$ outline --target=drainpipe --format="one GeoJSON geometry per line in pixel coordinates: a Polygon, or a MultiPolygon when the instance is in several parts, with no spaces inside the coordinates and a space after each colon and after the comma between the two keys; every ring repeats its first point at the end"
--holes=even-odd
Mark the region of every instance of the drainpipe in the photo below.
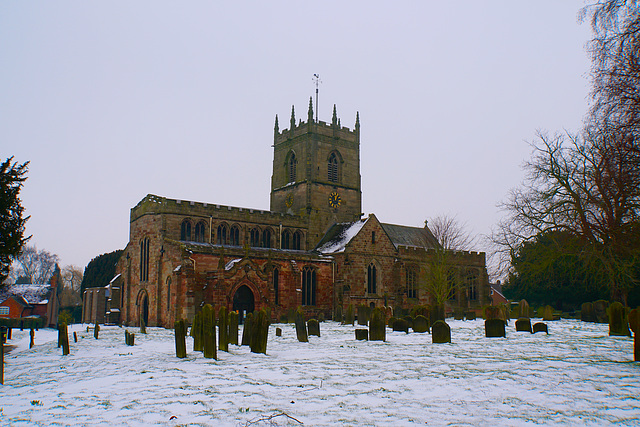
{"type": "Polygon", "coordinates": [[[209,237],[209,244],[213,243],[212,242],[211,236],[212,234],[212,216],[210,216],[209,219],[209,232],[210,230],[209,237]]]}

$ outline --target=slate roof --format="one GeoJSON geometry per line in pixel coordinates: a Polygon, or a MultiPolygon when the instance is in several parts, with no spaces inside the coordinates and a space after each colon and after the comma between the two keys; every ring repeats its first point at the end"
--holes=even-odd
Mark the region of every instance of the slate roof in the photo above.
{"type": "Polygon", "coordinates": [[[11,296],[18,296],[22,297],[30,304],[46,304],[50,295],[51,285],[47,284],[14,284],[12,285],[6,285],[0,289],[0,302],[4,301],[11,296]]]}
{"type": "Polygon", "coordinates": [[[440,247],[436,239],[428,228],[412,227],[393,224],[381,223],[381,225],[396,247],[401,246],[406,246],[426,248],[435,248],[440,247]]]}
{"type": "Polygon", "coordinates": [[[344,251],[345,247],[351,240],[359,232],[368,219],[362,219],[358,221],[343,223],[337,223],[331,226],[330,228],[316,247],[315,251],[325,254],[335,253],[344,251]]]}

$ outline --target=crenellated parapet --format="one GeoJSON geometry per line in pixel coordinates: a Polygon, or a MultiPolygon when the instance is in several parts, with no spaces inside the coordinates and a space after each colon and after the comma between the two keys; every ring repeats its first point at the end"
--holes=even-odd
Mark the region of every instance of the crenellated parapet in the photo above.
{"type": "MultiPolygon", "coordinates": [[[[486,256],[485,252],[467,251],[457,251],[451,250],[447,256],[447,261],[453,264],[458,264],[462,263],[472,265],[480,265],[484,266],[486,263],[486,256]]],[[[397,249],[399,258],[417,258],[426,259],[435,256],[439,253],[437,249],[412,246],[399,245],[397,249]]]]}

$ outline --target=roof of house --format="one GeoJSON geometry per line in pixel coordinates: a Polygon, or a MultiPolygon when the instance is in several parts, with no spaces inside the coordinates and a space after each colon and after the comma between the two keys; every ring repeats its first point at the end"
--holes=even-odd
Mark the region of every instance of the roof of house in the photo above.
{"type": "Polygon", "coordinates": [[[17,302],[17,303],[23,307],[31,307],[31,306],[22,296],[18,296],[12,295],[5,299],[4,300],[0,298],[0,304],[3,304],[9,300],[12,299],[17,302]]]}
{"type": "Polygon", "coordinates": [[[47,304],[51,289],[51,285],[47,284],[13,284],[11,285],[6,285],[0,289],[0,301],[4,301],[11,296],[18,296],[23,298],[29,304],[47,304]]]}
{"type": "Polygon", "coordinates": [[[355,237],[362,228],[368,219],[366,218],[354,222],[338,223],[332,225],[320,242],[317,245],[315,250],[323,254],[329,254],[342,252],[353,237],[355,237]]]}
{"type": "Polygon", "coordinates": [[[428,228],[412,227],[393,224],[381,223],[381,225],[396,247],[401,246],[407,246],[427,248],[437,248],[439,245],[436,239],[428,228]]]}

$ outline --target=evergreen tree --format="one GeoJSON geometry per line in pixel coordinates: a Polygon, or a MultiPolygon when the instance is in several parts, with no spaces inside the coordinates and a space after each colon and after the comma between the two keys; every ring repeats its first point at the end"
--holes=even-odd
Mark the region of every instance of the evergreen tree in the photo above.
{"type": "Polygon", "coordinates": [[[12,262],[19,253],[29,237],[24,238],[24,232],[25,224],[29,217],[23,217],[23,213],[24,209],[19,198],[19,193],[24,181],[27,179],[25,175],[28,170],[28,161],[20,165],[13,161],[12,156],[0,165],[0,284],[3,283],[7,276],[12,262]]]}
{"type": "Polygon", "coordinates": [[[121,250],[116,250],[116,251],[100,255],[91,260],[85,269],[81,286],[81,295],[86,288],[99,287],[105,287],[114,277],[117,263],[123,251],[121,250]]]}

